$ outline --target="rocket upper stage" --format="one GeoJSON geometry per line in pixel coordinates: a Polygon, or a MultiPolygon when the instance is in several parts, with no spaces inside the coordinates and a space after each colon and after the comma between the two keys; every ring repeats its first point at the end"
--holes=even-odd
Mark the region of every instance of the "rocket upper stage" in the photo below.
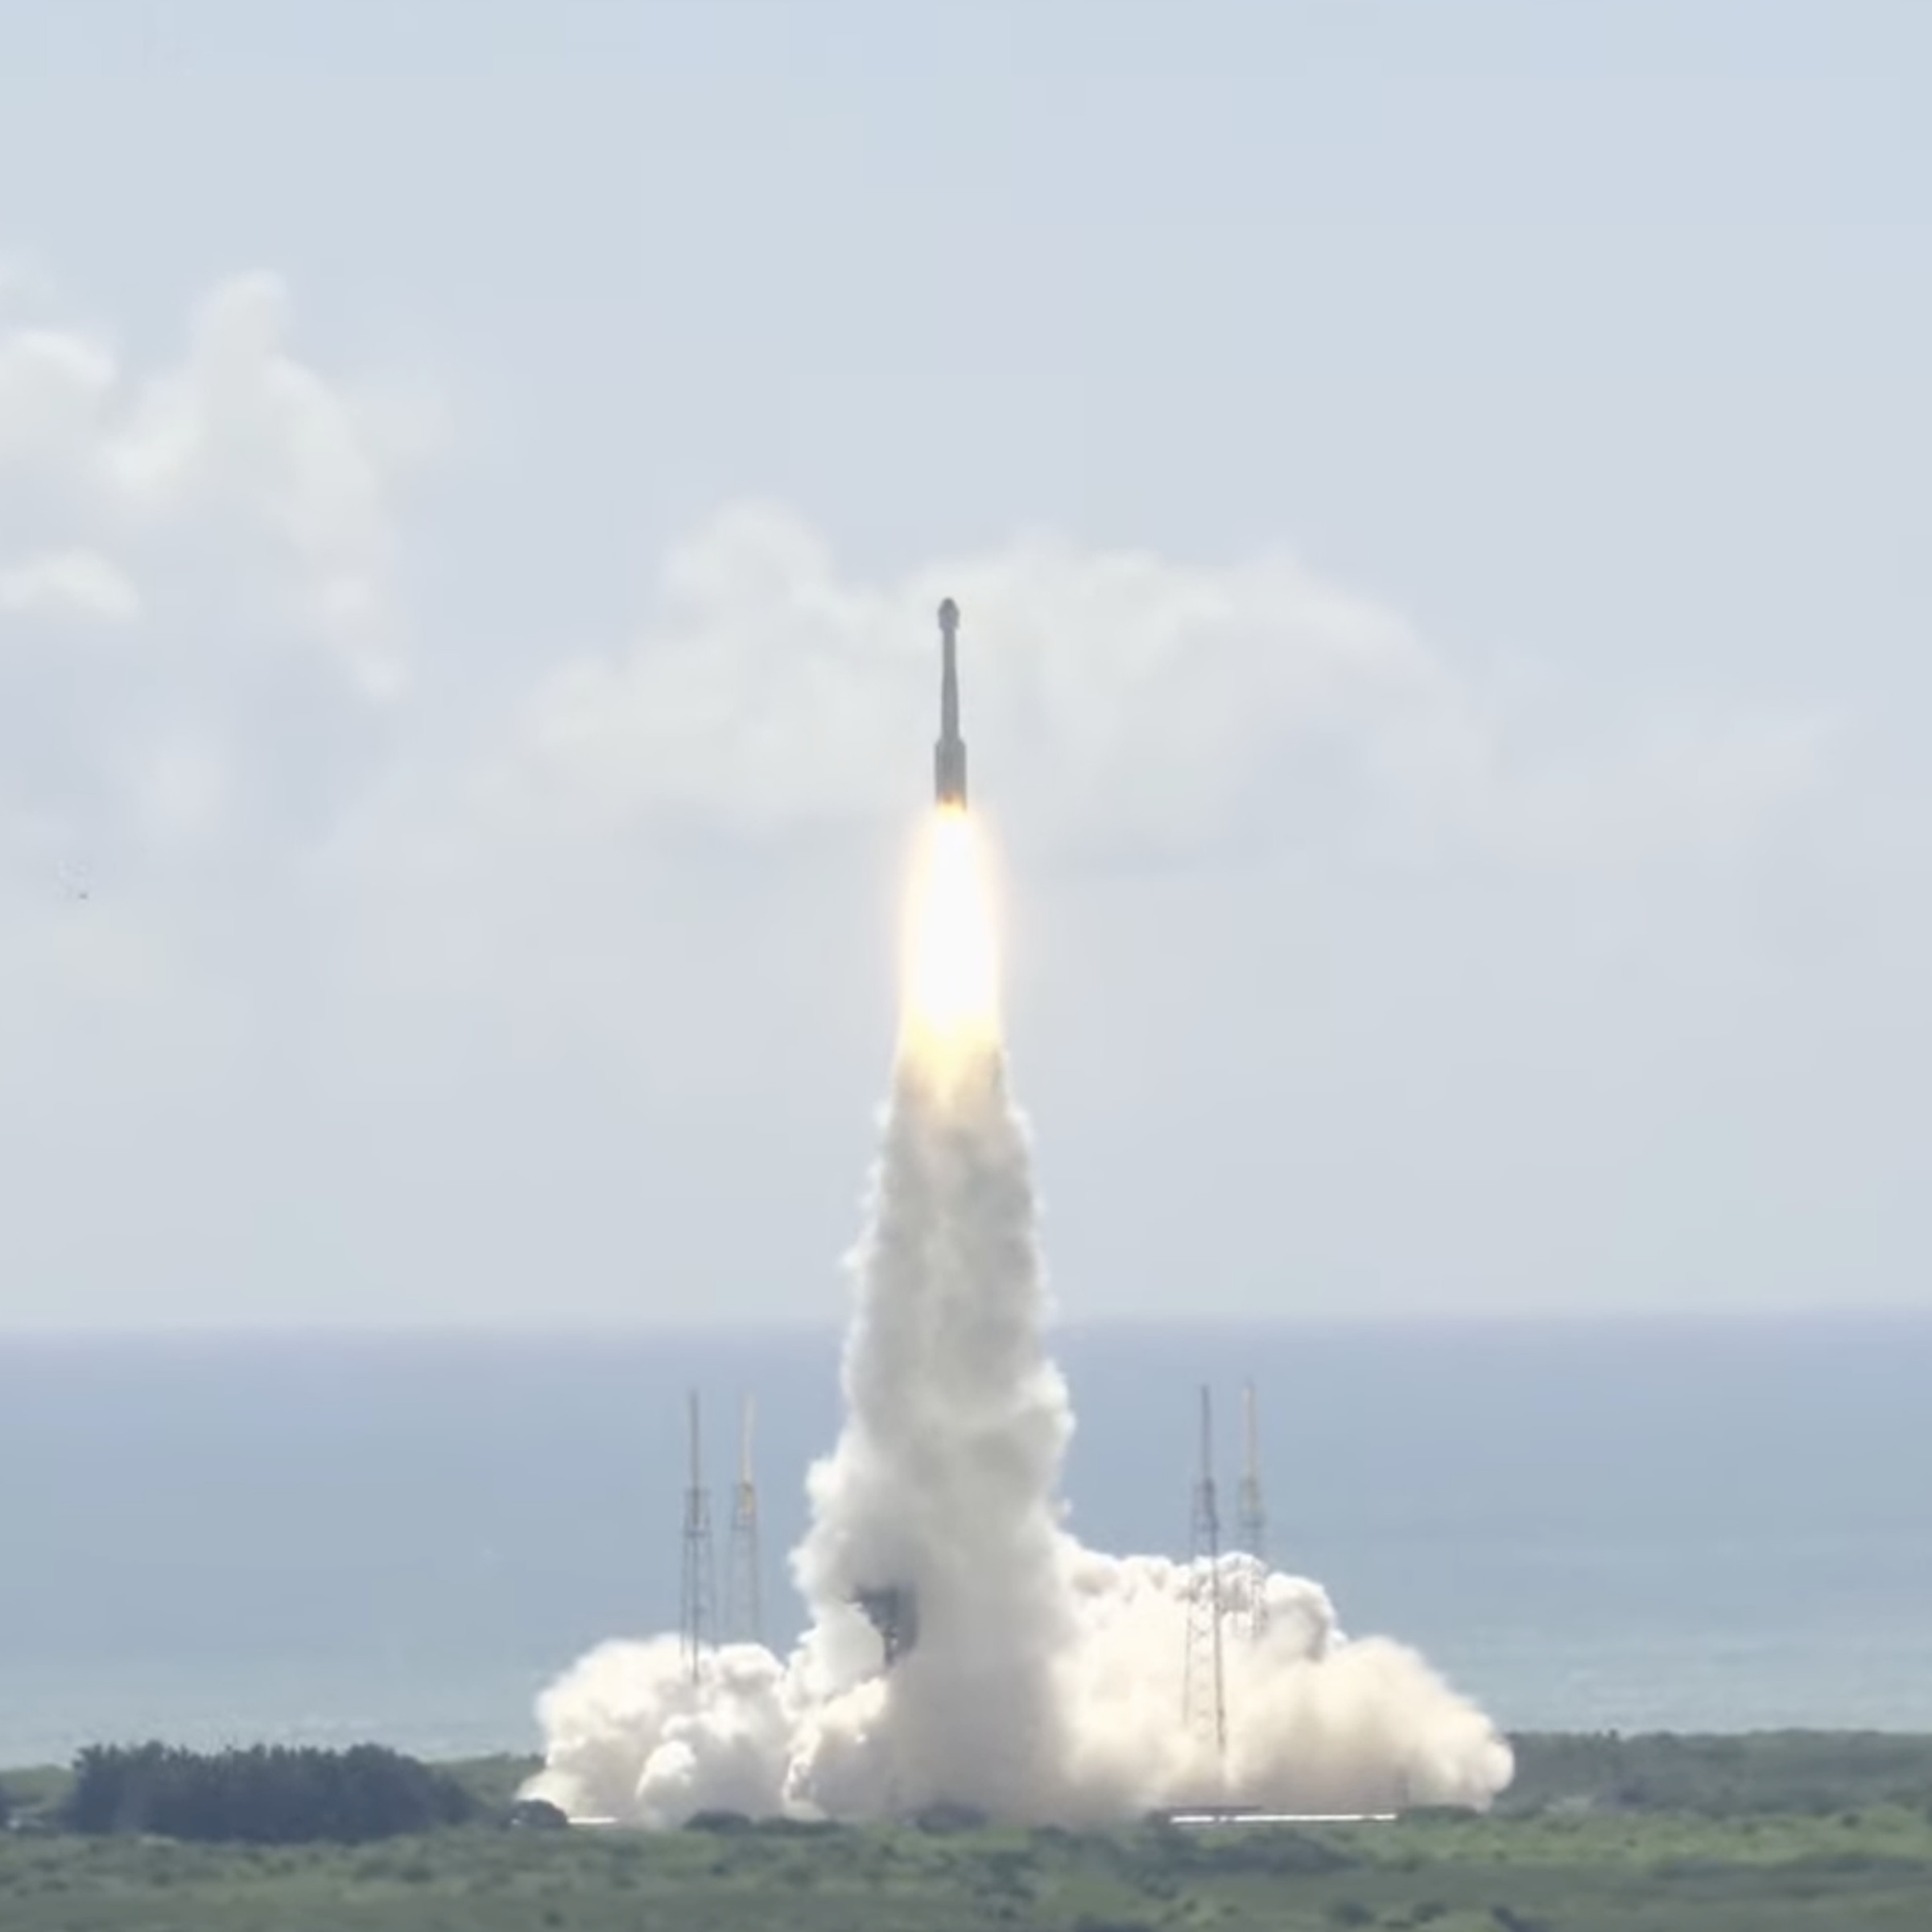
{"type": "Polygon", "coordinates": [[[948,597],[939,606],[938,615],[942,639],[942,667],[940,734],[935,748],[935,802],[964,807],[966,803],[966,748],[960,735],[956,645],[959,612],[956,604],[948,597]]]}

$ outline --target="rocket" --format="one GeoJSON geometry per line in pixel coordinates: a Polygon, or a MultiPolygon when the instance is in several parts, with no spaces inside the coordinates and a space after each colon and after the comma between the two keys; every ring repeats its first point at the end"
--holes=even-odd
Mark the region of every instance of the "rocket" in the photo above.
{"type": "Polygon", "coordinates": [[[956,604],[948,597],[939,607],[938,617],[942,641],[940,733],[935,747],[935,800],[939,804],[964,807],[966,802],[966,748],[960,735],[956,645],[959,612],[956,604]]]}

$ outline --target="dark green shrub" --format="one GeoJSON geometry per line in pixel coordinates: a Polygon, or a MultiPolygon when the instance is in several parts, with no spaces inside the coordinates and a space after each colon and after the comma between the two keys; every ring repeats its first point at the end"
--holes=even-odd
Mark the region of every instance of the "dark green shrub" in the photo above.
{"type": "Polygon", "coordinates": [[[737,1835],[749,1832],[753,1829],[753,1821],[745,1813],[720,1809],[707,1809],[693,1814],[687,1821],[685,1828],[689,1831],[720,1835],[737,1835]]]}
{"type": "Polygon", "coordinates": [[[85,1835],[134,1834],[192,1840],[291,1844],[321,1841],[359,1843],[468,1822],[475,1802],[461,1785],[445,1774],[383,1747],[362,1744],[343,1752],[262,1746],[204,1755],[151,1744],[137,1747],[90,1747],[78,1755],[63,1818],[70,1828],[85,1835]]]}

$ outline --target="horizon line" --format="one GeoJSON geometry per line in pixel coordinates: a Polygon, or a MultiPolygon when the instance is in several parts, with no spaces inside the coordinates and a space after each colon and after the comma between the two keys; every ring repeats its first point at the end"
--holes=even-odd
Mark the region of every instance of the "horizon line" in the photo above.
{"type": "MultiPolygon", "coordinates": [[[[703,1319],[648,1318],[568,1320],[561,1322],[441,1320],[404,1323],[227,1321],[59,1326],[0,1323],[0,1348],[33,1344],[129,1344],[355,1342],[359,1343],[522,1344],[766,1338],[842,1339],[848,1327],[846,1317],[771,1315],[703,1319]]],[[[1048,1321],[1048,1337],[1187,1331],[1194,1334],[1430,1332],[1605,1329],[1692,1331],[1893,1326],[1932,1327],[1932,1307],[1861,1307],[1839,1308],[1550,1310],[1507,1311],[1439,1311],[1421,1313],[1122,1314],[1048,1321]]]]}

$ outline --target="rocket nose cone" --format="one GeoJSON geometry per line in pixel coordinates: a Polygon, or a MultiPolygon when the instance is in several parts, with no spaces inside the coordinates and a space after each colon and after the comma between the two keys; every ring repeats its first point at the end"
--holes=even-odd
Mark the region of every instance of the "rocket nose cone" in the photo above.
{"type": "Polygon", "coordinates": [[[938,617],[942,630],[950,631],[956,628],[959,619],[959,610],[955,601],[949,597],[943,601],[939,607],[938,617]]]}

